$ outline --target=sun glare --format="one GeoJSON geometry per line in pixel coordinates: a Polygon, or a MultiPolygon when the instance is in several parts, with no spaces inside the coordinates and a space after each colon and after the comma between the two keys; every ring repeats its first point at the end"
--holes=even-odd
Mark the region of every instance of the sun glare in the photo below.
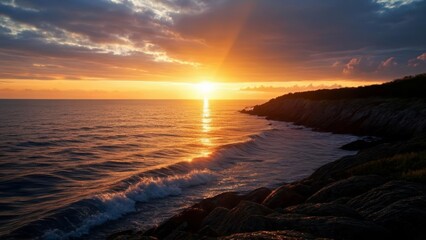
{"type": "Polygon", "coordinates": [[[212,83],[207,81],[203,81],[205,82],[202,82],[198,84],[198,88],[199,92],[205,96],[208,95],[214,91],[215,87],[216,86],[212,83]]]}

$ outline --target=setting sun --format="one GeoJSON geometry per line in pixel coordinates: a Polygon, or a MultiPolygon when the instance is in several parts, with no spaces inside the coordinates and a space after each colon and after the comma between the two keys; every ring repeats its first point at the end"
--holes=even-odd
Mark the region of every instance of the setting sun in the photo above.
{"type": "Polygon", "coordinates": [[[206,96],[210,94],[215,90],[216,86],[211,82],[206,81],[204,82],[199,83],[197,87],[200,93],[204,96],[206,96]]]}

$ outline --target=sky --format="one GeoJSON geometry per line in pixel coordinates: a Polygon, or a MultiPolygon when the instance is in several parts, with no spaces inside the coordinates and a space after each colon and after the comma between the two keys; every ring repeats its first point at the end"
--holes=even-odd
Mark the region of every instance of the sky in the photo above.
{"type": "Polygon", "coordinates": [[[406,76],[426,72],[426,0],[420,0],[184,0],[1,0],[0,5],[0,98],[200,98],[207,93],[200,90],[200,82],[211,82],[213,87],[209,92],[211,98],[269,98],[289,92],[326,88],[375,84],[406,76]]]}

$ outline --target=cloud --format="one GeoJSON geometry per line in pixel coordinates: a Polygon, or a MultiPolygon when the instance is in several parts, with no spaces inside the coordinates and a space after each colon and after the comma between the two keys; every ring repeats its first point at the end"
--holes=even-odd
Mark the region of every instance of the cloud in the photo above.
{"type": "Polygon", "coordinates": [[[426,53],[422,53],[424,54],[419,55],[416,59],[423,61],[426,61],[426,53]]]}
{"type": "Polygon", "coordinates": [[[420,0],[374,0],[378,3],[383,5],[384,7],[389,9],[396,8],[400,7],[404,5],[410,4],[417,1],[422,1],[420,0]]]}
{"type": "Polygon", "coordinates": [[[352,58],[345,66],[343,70],[343,73],[346,74],[350,74],[354,72],[356,68],[360,65],[361,61],[361,58],[352,58]]]}
{"type": "Polygon", "coordinates": [[[426,65],[425,62],[426,64],[426,53],[422,53],[422,54],[413,59],[410,59],[408,62],[408,66],[413,67],[419,67],[423,65],[426,65]]]}
{"type": "Polygon", "coordinates": [[[382,69],[390,68],[398,65],[396,61],[395,62],[395,57],[391,57],[389,58],[384,61],[382,61],[378,68],[379,70],[382,69]]]}
{"type": "Polygon", "coordinates": [[[207,76],[234,81],[285,81],[290,80],[346,78],[373,79],[385,79],[426,71],[426,66],[417,63],[417,68],[403,64],[390,68],[391,64],[377,71],[379,65],[393,57],[400,63],[414,59],[426,51],[426,32],[420,29],[426,29],[426,2],[411,0],[331,0],[327,1],[305,0],[301,1],[251,0],[214,1],[200,0],[167,0],[163,1],[147,0],[70,0],[64,1],[42,0],[4,0],[0,4],[0,78],[72,79],[119,79],[152,81],[161,80],[189,81],[197,76],[207,76]],[[61,65],[61,68],[38,67],[33,64],[46,65],[61,65]]]}

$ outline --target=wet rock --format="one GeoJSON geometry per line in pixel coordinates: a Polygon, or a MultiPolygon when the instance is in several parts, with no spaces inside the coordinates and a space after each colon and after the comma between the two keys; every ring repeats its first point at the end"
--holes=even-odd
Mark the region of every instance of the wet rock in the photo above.
{"type": "Polygon", "coordinates": [[[262,231],[256,232],[242,233],[234,234],[229,236],[218,238],[221,240],[237,240],[241,239],[252,240],[307,240],[311,240],[318,239],[313,236],[313,235],[306,233],[294,231],[290,231],[286,230],[288,231],[262,231]]]}
{"type": "Polygon", "coordinates": [[[356,176],[335,182],[321,189],[309,198],[308,197],[307,202],[315,203],[324,202],[328,202],[344,197],[351,197],[356,196],[365,192],[384,183],[386,181],[383,177],[372,175],[366,176],[356,176]]]}
{"type": "Polygon", "coordinates": [[[262,203],[264,205],[272,209],[280,207],[283,208],[301,203],[307,198],[305,197],[298,192],[296,191],[296,187],[293,185],[285,185],[276,189],[270,194],[268,196],[262,203]]]}
{"type": "Polygon", "coordinates": [[[268,195],[272,192],[270,189],[263,187],[261,188],[259,188],[252,191],[243,196],[242,197],[243,200],[254,202],[259,204],[263,202],[268,195]]]}
{"type": "Polygon", "coordinates": [[[315,203],[317,204],[309,203],[304,203],[306,204],[301,204],[294,206],[286,208],[284,211],[295,214],[302,214],[312,216],[329,216],[344,217],[348,217],[356,219],[361,219],[362,217],[353,209],[348,206],[343,204],[331,203],[315,203]]]}

